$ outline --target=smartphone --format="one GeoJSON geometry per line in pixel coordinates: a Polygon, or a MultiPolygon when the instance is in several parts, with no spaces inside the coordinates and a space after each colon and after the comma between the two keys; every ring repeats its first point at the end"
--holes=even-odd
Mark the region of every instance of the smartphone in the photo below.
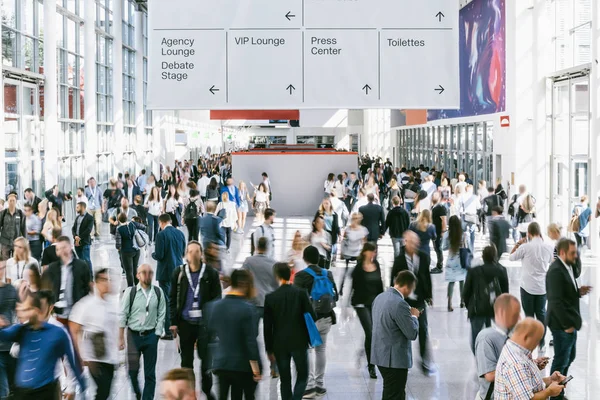
{"type": "Polygon", "coordinates": [[[573,376],[569,375],[569,376],[565,378],[561,383],[560,381],[560,385],[564,386],[565,385],[573,379],[573,376]]]}
{"type": "Polygon", "coordinates": [[[423,313],[425,310],[424,306],[423,308],[418,308],[419,313],[423,313]]]}

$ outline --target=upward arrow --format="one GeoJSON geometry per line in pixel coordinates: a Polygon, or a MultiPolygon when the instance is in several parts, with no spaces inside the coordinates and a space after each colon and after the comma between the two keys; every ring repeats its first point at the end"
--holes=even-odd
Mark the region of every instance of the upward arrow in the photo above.
{"type": "Polygon", "coordinates": [[[361,89],[364,90],[366,93],[367,95],[369,92],[369,90],[373,89],[367,84],[361,89]]]}
{"type": "Polygon", "coordinates": [[[285,16],[290,22],[291,20],[291,18],[295,18],[296,17],[293,13],[292,15],[290,10],[288,13],[287,12],[285,16]]]}
{"type": "Polygon", "coordinates": [[[294,89],[295,91],[295,87],[291,84],[286,88],[287,91],[288,89],[291,96],[294,89]]]}
{"type": "Polygon", "coordinates": [[[437,17],[438,17],[440,23],[445,16],[441,11],[437,13],[436,16],[437,17]]]}

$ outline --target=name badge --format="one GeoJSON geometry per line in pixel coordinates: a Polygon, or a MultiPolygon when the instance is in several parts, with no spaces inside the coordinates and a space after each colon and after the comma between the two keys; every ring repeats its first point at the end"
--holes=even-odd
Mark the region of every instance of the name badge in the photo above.
{"type": "Polygon", "coordinates": [[[201,318],[202,316],[202,312],[203,311],[195,309],[197,310],[190,310],[189,313],[190,318],[201,318]]]}
{"type": "Polygon", "coordinates": [[[192,309],[199,309],[199,303],[197,302],[193,302],[192,305],[192,309]]]}

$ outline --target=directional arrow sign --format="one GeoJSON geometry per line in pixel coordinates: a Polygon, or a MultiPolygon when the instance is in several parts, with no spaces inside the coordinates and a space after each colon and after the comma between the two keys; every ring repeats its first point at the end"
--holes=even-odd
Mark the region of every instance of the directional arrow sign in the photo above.
{"type": "Polygon", "coordinates": [[[439,92],[439,94],[442,94],[445,90],[445,88],[440,85],[439,84],[439,88],[434,89],[434,90],[439,92]]]}
{"type": "Polygon", "coordinates": [[[290,10],[289,12],[287,12],[285,16],[290,22],[291,20],[291,18],[295,18],[296,17],[293,13],[292,15],[290,10]]]}
{"type": "Polygon", "coordinates": [[[215,85],[213,85],[209,90],[214,96],[215,92],[219,91],[221,89],[215,88],[215,85]]]}
{"type": "Polygon", "coordinates": [[[295,91],[295,87],[294,86],[290,84],[286,89],[287,91],[288,89],[291,96],[294,89],[295,91]]]}
{"type": "Polygon", "coordinates": [[[368,94],[370,89],[371,90],[373,89],[367,84],[361,89],[363,90],[367,93],[365,94],[368,94]]]}
{"type": "Polygon", "coordinates": [[[441,11],[437,13],[436,16],[437,17],[438,17],[440,23],[445,16],[441,11]]]}

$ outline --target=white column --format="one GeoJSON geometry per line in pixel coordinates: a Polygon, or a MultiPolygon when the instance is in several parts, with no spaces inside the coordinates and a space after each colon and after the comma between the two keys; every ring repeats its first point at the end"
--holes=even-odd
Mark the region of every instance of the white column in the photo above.
{"type": "MultiPolygon", "coordinates": [[[[6,180],[5,149],[6,148],[5,141],[4,116],[4,96],[0,96],[0,110],[2,114],[0,118],[0,196],[4,197],[4,192],[6,185],[6,180]]],[[[2,72],[0,75],[0,83],[4,89],[4,77],[2,72]]],[[[0,40],[0,54],[2,54],[2,47],[3,45],[2,40],[0,40]]],[[[3,69],[3,63],[0,63],[0,73],[3,69]]],[[[2,27],[0,23],[0,38],[2,34],[2,27]]]]}
{"type": "Polygon", "coordinates": [[[85,177],[86,182],[91,177],[98,179],[98,161],[97,157],[98,149],[97,118],[97,105],[96,94],[97,90],[96,51],[96,37],[94,16],[96,4],[94,0],[84,0],[84,14],[86,18],[84,22],[84,54],[85,58],[84,73],[84,83],[85,91],[84,96],[85,112],[84,116],[85,122],[85,177]]]}
{"type": "Polygon", "coordinates": [[[45,127],[44,142],[44,163],[45,185],[47,189],[58,182],[58,142],[57,138],[60,131],[60,127],[58,121],[58,94],[57,65],[57,49],[56,26],[57,22],[56,7],[56,2],[50,1],[45,1],[43,5],[44,19],[44,39],[43,43],[44,55],[44,73],[45,77],[44,92],[44,123],[45,127]]]}
{"type": "Polygon", "coordinates": [[[123,0],[114,0],[113,3],[113,68],[113,96],[114,118],[114,140],[112,149],[114,156],[114,161],[117,172],[124,172],[123,158],[123,152],[125,149],[123,110],[123,66],[122,27],[123,0]]]}
{"type": "Polygon", "coordinates": [[[143,30],[143,12],[136,10],[134,24],[136,56],[135,63],[135,118],[137,143],[141,144],[136,147],[136,171],[130,171],[137,175],[144,167],[147,148],[147,139],[145,136],[145,119],[143,103],[144,102],[143,91],[143,53],[144,49],[143,30]]]}

